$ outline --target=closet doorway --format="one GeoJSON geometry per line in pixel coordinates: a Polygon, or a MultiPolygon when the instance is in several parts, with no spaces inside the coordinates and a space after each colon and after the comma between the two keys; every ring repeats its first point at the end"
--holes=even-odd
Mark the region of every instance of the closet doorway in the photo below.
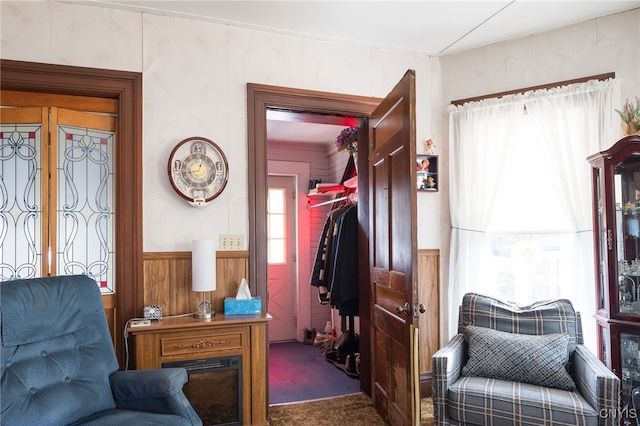
{"type": "MultiPolygon", "coordinates": [[[[273,190],[275,195],[284,184],[279,184],[272,190],[275,179],[284,179],[284,175],[295,177],[288,204],[297,208],[287,215],[287,225],[298,227],[288,230],[288,238],[282,242],[268,235],[267,242],[268,263],[267,282],[269,293],[269,312],[274,318],[270,325],[269,341],[296,340],[300,342],[305,340],[305,329],[323,332],[328,321],[340,333],[343,329],[340,318],[325,301],[321,305],[318,288],[310,285],[311,277],[322,231],[329,211],[334,207],[332,200],[342,194],[339,190],[323,191],[310,195],[316,184],[328,186],[341,184],[350,156],[348,151],[338,151],[334,142],[342,131],[349,127],[360,127],[360,119],[336,114],[277,110],[267,109],[267,154],[269,187],[267,201],[266,223],[268,231],[279,217],[271,215],[270,208],[279,209],[279,205],[274,207],[269,196],[273,190]],[[283,249],[286,243],[287,259],[273,259],[273,249],[280,245],[283,249]],[[294,333],[290,339],[283,338],[282,327],[285,323],[295,325],[294,333]],[[291,282],[285,282],[280,279],[286,265],[277,265],[279,261],[289,266],[291,282]],[[294,305],[287,310],[283,304],[288,301],[294,305]],[[285,295],[285,288],[289,293],[285,295]]],[[[274,232],[283,232],[274,228],[274,232]]]]}
{"type": "Polygon", "coordinates": [[[310,339],[303,329],[314,330],[323,334],[326,323],[331,321],[339,332],[341,325],[340,317],[333,319],[330,305],[319,303],[318,288],[310,285],[311,274],[324,223],[332,206],[331,200],[335,194],[308,197],[311,181],[338,182],[350,157],[347,152],[338,152],[333,142],[342,130],[351,125],[358,125],[358,121],[352,117],[333,116],[278,110],[275,114],[268,109],[266,157],[268,176],[266,208],[267,240],[267,281],[269,314],[273,317],[269,324],[269,404],[288,403],[357,393],[361,387],[358,377],[351,377],[328,361],[324,355],[326,340],[312,346],[315,334],[310,339]],[[289,210],[285,205],[293,206],[293,211],[289,210]],[[324,204],[315,209],[316,204],[324,204]]]}
{"type": "Polygon", "coordinates": [[[415,183],[415,71],[409,69],[384,100],[255,84],[247,84],[247,105],[249,185],[249,239],[250,274],[256,281],[253,291],[267,299],[266,225],[267,117],[269,109],[322,113],[363,119],[358,136],[369,144],[360,144],[358,152],[359,165],[368,164],[366,168],[359,167],[358,185],[369,190],[360,192],[358,201],[359,297],[363,308],[360,312],[360,361],[359,374],[361,389],[370,396],[376,386],[382,390],[375,395],[389,398],[373,398],[375,407],[384,417],[403,418],[402,424],[414,423],[419,407],[419,393],[413,391],[418,383],[417,369],[412,364],[417,360],[416,325],[408,305],[418,303],[414,285],[415,246],[416,200],[415,183]],[[396,262],[401,269],[402,280],[392,280],[401,284],[395,292],[383,291],[380,299],[373,287],[370,272],[375,268],[376,277],[381,277],[380,286],[388,288],[390,269],[396,262]],[[393,312],[394,306],[405,313],[406,318],[399,321],[393,312]],[[394,253],[403,257],[401,263],[387,256],[394,253]],[[394,296],[384,301],[384,295],[394,296]],[[393,232],[397,224],[400,232],[393,232]],[[403,253],[410,254],[410,262],[403,253]]]}
{"type": "MultiPolygon", "coordinates": [[[[250,262],[250,274],[254,284],[252,290],[264,300],[268,300],[267,282],[266,199],[268,169],[267,150],[268,145],[267,128],[267,115],[271,110],[309,114],[319,117],[333,115],[367,120],[372,111],[379,105],[381,99],[341,94],[248,83],[247,88],[247,117],[249,184],[249,232],[248,239],[250,262]]],[[[363,348],[361,344],[360,386],[367,394],[371,394],[371,374],[370,349],[367,343],[370,339],[369,328],[370,322],[368,309],[360,313],[361,342],[366,342],[363,348]]],[[[366,201],[360,208],[363,224],[367,224],[369,215],[366,201]]],[[[360,172],[359,181],[363,179],[362,187],[369,187],[365,168],[360,172]]],[[[366,253],[368,249],[367,242],[366,227],[363,227],[364,234],[360,243],[366,253]]],[[[363,268],[360,277],[360,283],[368,282],[368,268],[363,268]]],[[[365,284],[362,295],[365,301],[370,299],[369,286],[365,284]]],[[[368,148],[365,143],[361,157],[367,159],[368,148]]],[[[298,261],[300,271],[305,257],[299,256],[298,261]]],[[[318,210],[300,209],[299,213],[317,212],[318,210]]],[[[300,290],[310,290],[308,285],[301,285],[300,290]]],[[[292,162],[292,158],[288,157],[277,160],[292,162]]],[[[298,321],[303,314],[308,311],[298,311],[298,321]]],[[[302,157],[300,163],[309,162],[308,158],[302,157]]],[[[304,155],[304,152],[290,152],[289,154],[304,155]]],[[[306,197],[298,197],[299,203],[302,199],[306,204],[306,197]]],[[[299,282],[308,283],[308,278],[299,282]]],[[[319,229],[315,235],[320,235],[319,229]]],[[[307,272],[312,268],[306,267],[307,272]]],[[[318,302],[313,306],[320,306],[318,302]]]]}

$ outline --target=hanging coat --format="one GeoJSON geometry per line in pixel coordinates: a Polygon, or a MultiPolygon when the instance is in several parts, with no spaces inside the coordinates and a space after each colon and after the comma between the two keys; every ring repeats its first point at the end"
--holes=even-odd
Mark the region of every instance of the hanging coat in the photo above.
{"type": "Polygon", "coordinates": [[[358,224],[357,205],[350,205],[336,217],[335,224],[333,259],[331,271],[330,291],[331,295],[330,299],[331,305],[337,308],[341,316],[358,316],[359,293],[358,280],[359,276],[358,259],[358,224]]]}
{"type": "Polygon", "coordinates": [[[335,234],[335,223],[336,219],[347,207],[344,206],[330,211],[325,222],[318,246],[310,279],[310,286],[329,288],[331,279],[334,259],[334,252],[335,246],[334,242],[335,234]]]}

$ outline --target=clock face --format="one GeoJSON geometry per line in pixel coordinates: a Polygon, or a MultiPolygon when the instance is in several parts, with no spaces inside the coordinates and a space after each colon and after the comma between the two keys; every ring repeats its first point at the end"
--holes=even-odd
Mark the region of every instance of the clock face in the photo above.
{"type": "Polygon", "coordinates": [[[168,173],[171,184],[176,192],[194,206],[204,206],[218,196],[225,188],[228,178],[228,165],[226,157],[220,148],[213,142],[207,139],[199,137],[192,137],[179,142],[172,151],[168,161],[168,173]]]}

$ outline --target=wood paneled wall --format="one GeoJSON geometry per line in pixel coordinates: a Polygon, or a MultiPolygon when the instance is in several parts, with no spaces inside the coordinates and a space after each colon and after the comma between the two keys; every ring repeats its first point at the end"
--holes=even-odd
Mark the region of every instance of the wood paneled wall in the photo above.
{"type": "MultiPolygon", "coordinates": [[[[191,252],[148,252],[143,254],[144,274],[144,306],[155,304],[162,306],[163,316],[178,315],[194,312],[197,308],[197,304],[202,300],[202,294],[191,291],[191,252]]],[[[242,278],[246,278],[253,295],[257,294],[252,287],[249,275],[249,256],[248,251],[218,251],[216,257],[216,290],[207,295],[207,300],[211,301],[214,310],[221,315],[224,311],[224,297],[235,297],[242,278]]],[[[262,304],[263,313],[265,310],[265,302],[263,299],[262,304]]],[[[139,314],[142,315],[142,306],[139,314]]]]}
{"type": "Polygon", "coordinates": [[[426,306],[426,312],[418,316],[419,338],[419,365],[421,385],[421,397],[431,396],[432,376],[432,357],[440,347],[439,324],[439,318],[440,254],[439,249],[418,249],[418,301],[426,306]]]}
{"type": "Polygon", "coordinates": [[[115,294],[103,294],[102,297],[103,304],[107,321],[116,352],[117,354],[120,347],[116,332],[117,327],[116,316],[116,301],[115,294]]]}

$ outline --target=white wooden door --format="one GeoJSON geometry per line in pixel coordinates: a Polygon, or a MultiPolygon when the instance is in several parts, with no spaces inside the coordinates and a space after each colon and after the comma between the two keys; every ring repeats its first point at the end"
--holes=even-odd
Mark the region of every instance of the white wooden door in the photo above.
{"type": "Polygon", "coordinates": [[[269,324],[269,342],[296,340],[297,314],[296,310],[297,290],[296,236],[295,189],[295,178],[291,176],[276,176],[270,175],[268,180],[267,215],[268,267],[268,282],[269,312],[273,318],[269,324]]]}

